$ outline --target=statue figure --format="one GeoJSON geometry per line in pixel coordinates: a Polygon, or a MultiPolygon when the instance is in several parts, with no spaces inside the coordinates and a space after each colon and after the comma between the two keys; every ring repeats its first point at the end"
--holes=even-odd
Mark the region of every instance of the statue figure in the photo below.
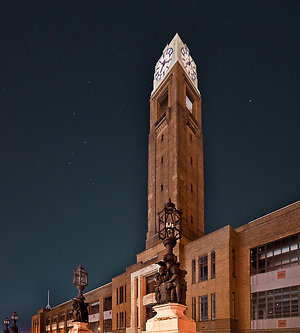
{"type": "Polygon", "coordinates": [[[73,305],[73,321],[76,322],[81,322],[88,323],[88,314],[87,305],[84,301],[84,299],[80,299],[74,298],[73,305]]]}
{"type": "Polygon", "coordinates": [[[155,276],[155,295],[157,304],[164,304],[170,302],[179,303],[185,305],[186,301],[186,285],[185,276],[187,272],[184,270],[180,269],[180,263],[176,261],[178,257],[169,255],[164,257],[164,260],[156,263],[160,265],[159,272],[155,276]]]}

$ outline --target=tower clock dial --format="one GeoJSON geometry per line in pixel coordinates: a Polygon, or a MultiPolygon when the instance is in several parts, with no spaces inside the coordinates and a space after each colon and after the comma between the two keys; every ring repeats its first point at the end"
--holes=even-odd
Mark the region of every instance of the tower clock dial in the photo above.
{"type": "Polygon", "coordinates": [[[170,63],[172,59],[173,53],[173,48],[167,48],[167,50],[163,52],[162,56],[161,57],[158,61],[155,68],[155,79],[158,81],[160,81],[162,77],[166,74],[170,67],[170,63]]]}
{"type": "Polygon", "coordinates": [[[197,77],[196,67],[195,63],[192,58],[190,54],[189,49],[185,46],[181,48],[181,55],[184,66],[188,74],[191,78],[193,80],[195,80],[197,77]]]}

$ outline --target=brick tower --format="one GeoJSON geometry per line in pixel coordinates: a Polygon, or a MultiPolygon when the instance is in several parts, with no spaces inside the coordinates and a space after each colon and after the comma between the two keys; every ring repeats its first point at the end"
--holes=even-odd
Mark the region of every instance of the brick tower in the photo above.
{"type": "Polygon", "coordinates": [[[155,67],[154,81],[150,101],[150,121],[148,179],[148,230],[146,242],[146,249],[158,244],[158,226],[157,213],[162,210],[169,197],[175,203],[177,208],[182,211],[182,240],[183,244],[202,236],[204,232],[204,191],[203,168],[203,145],[201,119],[201,97],[198,87],[196,67],[188,48],[183,42],[177,33],[170,43],[165,48],[155,67]]]}

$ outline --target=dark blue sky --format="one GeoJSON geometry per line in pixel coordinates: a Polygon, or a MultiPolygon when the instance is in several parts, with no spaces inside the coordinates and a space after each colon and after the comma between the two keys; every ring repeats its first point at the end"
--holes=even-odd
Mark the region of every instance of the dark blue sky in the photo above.
{"type": "Polygon", "coordinates": [[[198,69],[199,88],[203,99],[204,166],[205,170],[205,219],[206,233],[228,224],[236,227],[300,199],[300,170],[299,53],[299,1],[70,1],[2,1],[0,5],[0,78],[0,174],[1,194],[0,221],[1,225],[0,260],[0,319],[16,310],[20,316],[20,330],[29,331],[31,315],[47,304],[47,289],[51,290],[51,306],[56,305],[74,296],[76,291],[72,284],[72,271],[81,261],[89,274],[89,290],[109,281],[135,261],[135,255],[144,249],[147,220],[147,160],[149,113],[149,102],[155,64],[165,46],[177,32],[189,47],[198,69]]]}

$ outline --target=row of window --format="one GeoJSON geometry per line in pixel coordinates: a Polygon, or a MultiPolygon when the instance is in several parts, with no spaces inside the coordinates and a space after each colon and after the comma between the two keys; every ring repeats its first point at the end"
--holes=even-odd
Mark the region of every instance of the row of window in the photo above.
{"type": "Polygon", "coordinates": [[[126,303],[126,283],[125,285],[118,288],[116,288],[116,302],[117,306],[119,304],[126,303]]]}
{"type": "MultiPolygon", "coordinates": [[[[192,317],[196,322],[197,320],[202,321],[208,320],[208,295],[204,295],[206,296],[202,296],[198,297],[198,317],[197,314],[197,301],[196,297],[192,298],[192,317]]],[[[211,294],[211,320],[217,319],[216,318],[216,294],[211,294]]]]}
{"type": "Polygon", "coordinates": [[[279,318],[299,316],[299,286],[293,286],[291,287],[281,288],[260,292],[252,293],[251,295],[252,311],[251,316],[252,320],[260,319],[279,318]]]}
{"type": "Polygon", "coordinates": [[[251,266],[251,275],[253,275],[279,269],[286,267],[300,264],[300,233],[298,233],[279,240],[255,247],[250,250],[251,266]]]}
{"type": "Polygon", "coordinates": [[[116,314],[117,325],[117,329],[125,329],[126,327],[126,310],[125,312],[121,312],[116,314]]]}
{"type": "MultiPolygon", "coordinates": [[[[59,316],[59,322],[64,322],[65,320],[65,313],[61,313],[59,316]]],[[[72,320],[73,318],[73,311],[69,311],[67,315],[67,320],[72,320]]],[[[52,324],[56,324],[58,322],[58,318],[57,316],[53,316],[52,319],[52,324]]],[[[49,326],[51,322],[51,320],[49,317],[46,321],[46,326],[49,326]]]]}
{"type": "MultiPolygon", "coordinates": [[[[108,297],[103,299],[103,311],[107,311],[112,309],[112,297],[108,297]]],[[[90,315],[99,313],[99,302],[89,303],[89,311],[88,311],[90,315]]],[[[59,316],[56,315],[52,317],[52,324],[57,324],[58,321],[60,323],[65,321],[65,317],[66,315],[63,311],[63,313],[59,314],[59,316]]],[[[120,289],[120,299],[123,299],[125,302],[126,296],[126,285],[124,289],[123,286],[120,289]],[[125,294],[124,292],[125,289],[125,294]]],[[[73,311],[71,310],[67,312],[67,318],[68,321],[73,319],[73,311]]],[[[51,323],[51,318],[46,319],[46,326],[49,326],[51,323]]]]}
{"type": "MultiPolygon", "coordinates": [[[[208,255],[204,255],[206,256],[199,257],[198,260],[198,282],[204,281],[208,279],[208,255]]],[[[215,251],[211,252],[211,279],[214,279],[216,276],[216,271],[215,264],[216,266],[215,251]]],[[[196,261],[194,258],[192,261],[192,284],[196,283],[196,261]]]]}

